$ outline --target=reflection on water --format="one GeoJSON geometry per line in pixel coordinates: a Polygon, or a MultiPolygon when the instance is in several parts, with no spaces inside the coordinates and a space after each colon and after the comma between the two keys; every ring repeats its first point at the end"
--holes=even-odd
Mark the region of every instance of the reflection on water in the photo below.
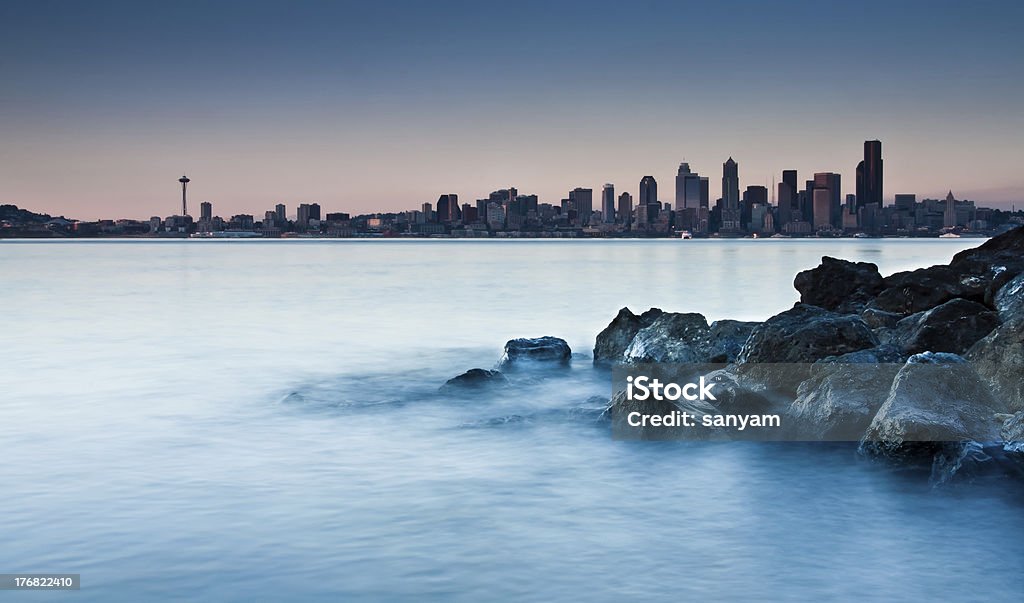
{"type": "MultiPolygon", "coordinates": [[[[550,334],[566,338],[577,352],[589,353],[595,335],[622,306],[703,312],[711,318],[763,319],[796,301],[791,278],[826,254],[878,263],[885,273],[947,260],[971,241],[295,242],[0,242],[0,302],[5,318],[0,356],[3,543],[0,570],[81,572],[83,600],[187,599],[570,600],[757,598],[1016,599],[1024,585],[1024,494],[1017,485],[991,480],[934,492],[922,478],[858,460],[851,446],[615,442],[597,416],[610,387],[609,377],[577,359],[565,374],[522,375],[512,388],[461,397],[437,392],[443,381],[469,368],[494,365],[507,338],[550,334]]],[[[34,598],[63,601],[64,592],[34,598]]]]}

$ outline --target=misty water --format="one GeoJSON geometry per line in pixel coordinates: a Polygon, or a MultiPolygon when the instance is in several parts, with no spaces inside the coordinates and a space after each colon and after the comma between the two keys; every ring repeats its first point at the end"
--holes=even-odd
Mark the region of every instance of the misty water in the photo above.
{"type": "Polygon", "coordinates": [[[793,276],[826,255],[876,262],[883,274],[942,262],[980,240],[560,241],[0,241],[0,572],[80,572],[81,593],[34,593],[30,600],[501,600],[590,601],[788,598],[1016,600],[1024,588],[1024,499],[1020,485],[995,479],[934,489],[923,476],[862,460],[849,445],[617,442],[597,417],[610,392],[610,376],[589,366],[594,337],[623,306],[701,312],[710,318],[764,319],[796,302],[793,276]],[[562,336],[579,355],[568,372],[522,377],[514,392],[457,398],[437,393],[441,383],[469,368],[494,366],[507,339],[543,335],[562,336]]]}

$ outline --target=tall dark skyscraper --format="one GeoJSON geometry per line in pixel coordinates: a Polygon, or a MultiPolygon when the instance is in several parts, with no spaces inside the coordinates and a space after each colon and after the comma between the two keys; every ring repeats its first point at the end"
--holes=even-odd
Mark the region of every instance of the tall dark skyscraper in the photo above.
{"type": "Polygon", "coordinates": [[[618,202],[618,218],[621,223],[628,225],[632,223],[633,205],[633,200],[631,195],[627,192],[623,192],[619,197],[618,202]]]}
{"type": "Polygon", "coordinates": [[[640,189],[638,203],[641,205],[647,205],[658,204],[657,182],[653,176],[644,176],[640,183],[640,189]]]}
{"type": "Polygon", "coordinates": [[[569,198],[576,212],[578,224],[584,226],[589,225],[591,216],[593,209],[592,189],[579,187],[569,192],[569,198]]]}
{"type": "Polygon", "coordinates": [[[615,199],[614,184],[608,183],[602,187],[602,212],[604,223],[615,223],[615,199]]]}
{"type": "Polygon", "coordinates": [[[883,204],[883,163],[881,155],[881,142],[877,140],[870,140],[864,142],[864,157],[862,167],[858,165],[858,180],[857,203],[859,208],[869,204],[876,204],[879,209],[883,204]]]}
{"type": "Polygon", "coordinates": [[[444,194],[439,197],[436,205],[437,217],[438,221],[444,223],[458,222],[461,218],[461,212],[459,207],[457,194],[444,194]]]}
{"type": "Polygon", "coordinates": [[[201,202],[201,220],[208,221],[212,220],[212,204],[209,202],[201,202]]]}
{"type": "Polygon", "coordinates": [[[782,181],[778,183],[777,200],[777,206],[778,224],[780,227],[792,221],[797,221],[797,216],[799,209],[797,201],[798,197],[797,174],[797,170],[784,170],[782,173],[782,181]]]}
{"type": "MultiPolygon", "coordinates": [[[[840,174],[829,172],[815,173],[814,178],[814,190],[828,190],[827,196],[822,198],[827,198],[828,210],[828,217],[815,215],[813,221],[815,224],[822,223],[827,223],[836,228],[842,228],[842,219],[841,215],[842,209],[841,180],[840,174]]],[[[813,211],[817,212],[819,208],[815,207],[813,211]]]]}
{"type": "Polygon", "coordinates": [[[738,164],[730,157],[723,165],[722,193],[723,205],[723,209],[730,210],[734,210],[738,209],[740,199],[738,169],[738,164]]]}

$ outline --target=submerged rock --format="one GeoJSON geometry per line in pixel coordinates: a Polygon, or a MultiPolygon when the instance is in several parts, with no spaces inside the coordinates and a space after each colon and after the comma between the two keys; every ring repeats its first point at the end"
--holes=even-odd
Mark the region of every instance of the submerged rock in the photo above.
{"type": "Polygon", "coordinates": [[[818,267],[800,272],[795,277],[794,286],[801,294],[800,302],[843,313],[851,313],[859,310],[883,290],[883,279],[875,264],[864,262],[852,262],[825,256],[818,267]]]}
{"type": "Polygon", "coordinates": [[[490,386],[503,386],[508,384],[508,380],[501,371],[478,368],[473,368],[464,373],[450,379],[439,389],[443,392],[457,390],[463,390],[478,389],[490,386]]]}
{"type": "Polygon", "coordinates": [[[648,326],[663,313],[660,309],[654,308],[650,309],[638,316],[624,306],[606,328],[599,333],[596,339],[593,357],[593,364],[598,365],[607,365],[622,362],[624,353],[639,331],[648,326]]]}
{"type": "Polygon", "coordinates": [[[805,304],[798,304],[793,308],[776,315],[754,328],[738,356],[737,361],[741,363],[812,363],[821,359],[875,347],[879,344],[878,338],[859,316],[838,314],[818,307],[805,304]]]}
{"type": "Polygon", "coordinates": [[[974,441],[995,441],[999,436],[999,423],[995,416],[1004,409],[992,396],[986,385],[963,358],[954,354],[940,353],[926,353],[912,356],[896,376],[887,398],[874,417],[861,442],[860,449],[864,454],[902,461],[927,460],[946,448],[943,443],[974,441]]]}
{"type": "Polygon", "coordinates": [[[890,342],[897,346],[908,356],[928,351],[963,354],[973,345],[993,330],[1000,323],[996,312],[979,303],[957,298],[929,310],[912,315],[901,320],[893,332],[890,342]]]}
{"type": "Polygon", "coordinates": [[[545,336],[538,338],[523,338],[511,340],[505,344],[504,353],[499,363],[500,368],[513,368],[532,363],[542,364],[548,366],[565,366],[569,364],[572,353],[570,348],[566,341],[557,337],[545,336]]]}

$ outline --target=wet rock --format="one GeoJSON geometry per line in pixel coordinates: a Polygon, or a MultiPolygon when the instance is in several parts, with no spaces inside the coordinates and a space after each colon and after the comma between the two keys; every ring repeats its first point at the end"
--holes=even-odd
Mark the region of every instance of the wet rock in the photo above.
{"type": "Polygon", "coordinates": [[[996,313],[980,303],[957,298],[929,310],[912,315],[901,320],[893,332],[890,341],[901,349],[907,356],[928,351],[963,354],[973,345],[992,331],[1000,323],[996,313]]]}
{"type": "Polygon", "coordinates": [[[499,368],[507,369],[520,367],[529,364],[539,364],[547,366],[567,366],[570,361],[572,352],[566,341],[557,337],[545,336],[538,338],[523,338],[511,340],[505,344],[504,353],[499,363],[499,368]]]}
{"type": "Polygon", "coordinates": [[[1024,452],[1024,411],[1019,411],[1005,419],[1000,431],[1000,439],[1015,451],[1024,452]]]}
{"type": "Polygon", "coordinates": [[[904,316],[896,313],[883,311],[876,308],[866,308],[860,314],[861,317],[869,327],[874,330],[895,328],[897,324],[904,316]]]}
{"type": "Polygon", "coordinates": [[[899,461],[931,461],[934,455],[947,449],[949,442],[994,441],[999,437],[999,423],[995,416],[1004,408],[991,394],[987,386],[961,356],[945,353],[925,353],[912,356],[896,376],[886,399],[873,419],[861,441],[860,450],[867,455],[899,461]]]}
{"type": "Polygon", "coordinates": [[[708,337],[710,328],[704,316],[697,313],[663,313],[648,326],[639,330],[623,354],[625,361],[633,363],[690,363],[701,362],[700,344],[708,337]]]}
{"type": "Polygon", "coordinates": [[[972,364],[980,375],[990,386],[995,396],[1005,401],[1008,409],[1012,411],[1024,410],[1024,333],[1024,315],[1003,323],[979,341],[967,352],[966,357],[972,364]]]}
{"type": "Polygon", "coordinates": [[[1008,322],[1020,318],[1024,318],[1024,273],[1010,280],[998,290],[993,299],[993,304],[1003,321],[1008,322]]]}
{"type": "Polygon", "coordinates": [[[842,313],[851,313],[859,310],[883,290],[883,279],[874,263],[854,262],[823,256],[819,267],[798,273],[794,281],[794,286],[801,294],[800,302],[842,313]]]}
{"type": "Polygon", "coordinates": [[[793,308],[772,317],[754,329],[744,345],[737,359],[741,363],[811,363],[821,359],[875,347],[879,344],[877,337],[858,316],[837,314],[818,307],[799,303],[793,308]]]}
{"type": "Polygon", "coordinates": [[[731,320],[722,320],[712,323],[706,338],[699,345],[702,357],[701,362],[724,364],[734,362],[738,357],[743,347],[753,330],[762,323],[731,320]]]}
{"type": "Polygon", "coordinates": [[[983,303],[989,280],[982,275],[968,274],[948,266],[938,265],[907,272],[900,272],[885,278],[883,291],[869,304],[869,308],[906,316],[931,309],[953,299],[960,298],[983,303]]]}
{"type": "Polygon", "coordinates": [[[831,356],[821,360],[817,363],[871,364],[879,364],[894,363],[903,364],[908,357],[899,348],[890,344],[882,344],[876,347],[844,354],[837,356],[831,356]]]}
{"type": "Polygon", "coordinates": [[[660,309],[654,308],[650,309],[638,316],[628,309],[624,307],[606,328],[599,333],[596,339],[593,357],[593,364],[598,365],[607,365],[622,362],[624,353],[639,331],[648,326],[663,313],[660,309]]]}
{"type": "Polygon", "coordinates": [[[508,379],[500,371],[477,368],[473,368],[464,373],[450,379],[439,389],[443,392],[458,390],[466,390],[479,389],[490,386],[503,386],[508,384],[508,379]]]}
{"type": "Polygon", "coordinates": [[[874,362],[876,356],[866,350],[837,357],[836,361],[816,363],[811,369],[810,377],[799,385],[796,398],[790,407],[787,432],[791,438],[806,440],[841,441],[855,442],[860,440],[889,394],[892,382],[901,365],[874,362]]]}

